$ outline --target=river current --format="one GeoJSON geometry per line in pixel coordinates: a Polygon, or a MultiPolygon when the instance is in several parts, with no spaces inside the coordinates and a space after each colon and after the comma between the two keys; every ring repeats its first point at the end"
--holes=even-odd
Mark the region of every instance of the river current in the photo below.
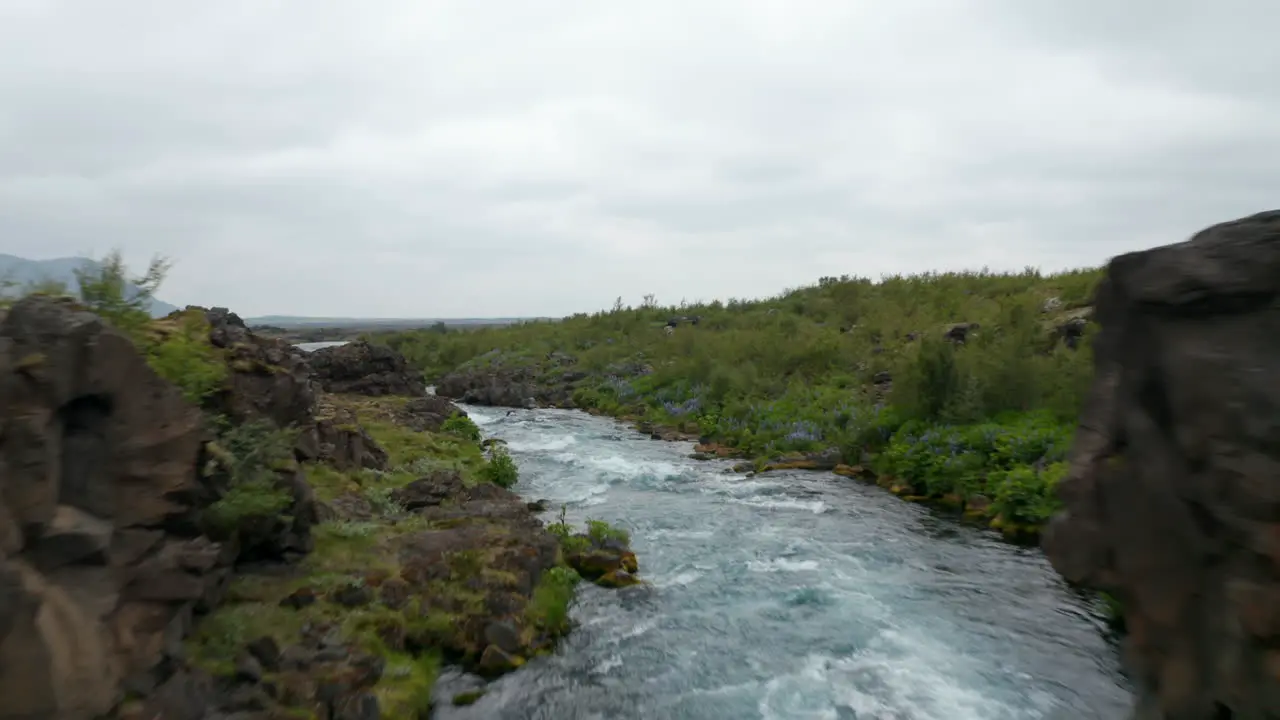
{"type": "Polygon", "coordinates": [[[653,441],[611,420],[568,411],[465,408],[487,435],[504,439],[521,470],[520,494],[551,501],[553,517],[563,504],[570,520],[602,519],[629,529],[648,586],[613,592],[583,584],[572,614],[579,625],[553,656],[540,658],[494,683],[474,706],[439,708],[441,720],[714,719],[952,720],[1115,719],[1124,717],[1131,698],[1095,602],[1068,590],[1037,550],[1010,546],[990,532],[964,526],[863,483],[826,473],[783,472],[751,477],[729,471],[730,462],[690,460],[691,444],[653,441]]]}

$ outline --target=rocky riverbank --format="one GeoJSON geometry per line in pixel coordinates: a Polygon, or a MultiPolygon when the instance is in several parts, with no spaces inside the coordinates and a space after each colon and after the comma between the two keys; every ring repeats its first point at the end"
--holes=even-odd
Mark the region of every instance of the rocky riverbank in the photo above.
{"type": "Polygon", "coordinates": [[[637,564],[623,533],[603,525],[576,532],[561,523],[545,526],[533,506],[509,490],[518,469],[498,446],[482,449],[478,430],[455,405],[426,394],[401,358],[347,351],[317,364],[286,342],[253,334],[228,310],[191,308],[127,333],[66,298],[34,296],[18,302],[0,321],[0,698],[0,718],[329,718],[426,717],[438,667],[452,663],[489,678],[513,670],[569,630],[568,608],[581,575],[612,588],[636,583],[637,564]]]}
{"type": "MultiPolygon", "coordinates": [[[[1001,533],[1005,540],[1021,545],[1034,545],[1040,541],[1041,524],[1013,521],[1001,515],[990,498],[980,493],[923,492],[911,483],[889,474],[879,474],[873,470],[871,457],[864,453],[853,459],[838,447],[802,453],[798,451],[751,459],[739,448],[720,443],[698,431],[696,422],[669,424],[645,419],[645,407],[638,406],[625,413],[611,414],[594,407],[581,408],[589,414],[612,417],[656,441],[694,443],[692,458],[700,460],[737,459],[742,461],[732,466],[732,471],[749,475],[788,470],[826,472],[874,484],[906,501],[926,505],[940,512],[953,514],[960,522],[986,527],[1001,533]]],[[[467,368],[445,376],[437,387],[437,393],[481,406],[578,409],[572,399],[572,387],[529,383],[530,371],[526,368],[507,375],[500,360],[482,372],[467,368]]]]}

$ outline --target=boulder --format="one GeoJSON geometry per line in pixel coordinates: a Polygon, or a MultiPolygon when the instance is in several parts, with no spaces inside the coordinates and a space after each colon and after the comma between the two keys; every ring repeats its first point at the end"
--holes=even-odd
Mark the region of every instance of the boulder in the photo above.
{"type": "Polygon", "coordinates": [[[1043,545],[1054,567],[1069,581],[1110,592],[1122,605],[1127,629],[1125,656],[1140,699],[1134,717],[1140,720],[1280,716],[1280,516],[1280,259],[1280,210],[1211,226],[1182,243],[1113,258],[1096,293],[1095,377],[1075,438],[1068,475],[1058,490],[1065,507],[1046,529],[1043,545]]]}
{"type": "Polygon", "coordinates": [[[358,421],[354,413],[345,409],[338,409],[332,416],[319,419],[308,429],[300,434],[295,451],[300,460],[311,460],[325,462],[340,470],[370,469],[375,470],[386,470],[389,466],[389,455],[358,421]]]}
{"type": "Polygon", "coordinates": [[[323,348],[311,353],[309,360],[316,381],[325,392],[377,396],[387,395],[410,396],[422,396],[426,394],[426,386],[421,373],[411,368],[403,355],[391,348],[362,341],[355,341],[343,345],[323,348]]]}
{"type": "Polygon", "coordinates": [[[440,430],[444,422],[454,415],[466,416],[465,412],[447,398],[432,395],[413,399],[406,403],[403,409],[404,416],[401,420],[402,424],[416,431],[434,432],[440,430]]]}

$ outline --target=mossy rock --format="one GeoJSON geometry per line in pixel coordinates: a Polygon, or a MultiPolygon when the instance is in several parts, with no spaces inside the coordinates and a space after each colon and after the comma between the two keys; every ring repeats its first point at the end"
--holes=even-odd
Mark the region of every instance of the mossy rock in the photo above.
{"type": "Polygon", "coordinates": [[[642,584],[642,580],[626,570],[618,569],[605,574],[594,582],[601,587],[616,589],[642,584]]]}

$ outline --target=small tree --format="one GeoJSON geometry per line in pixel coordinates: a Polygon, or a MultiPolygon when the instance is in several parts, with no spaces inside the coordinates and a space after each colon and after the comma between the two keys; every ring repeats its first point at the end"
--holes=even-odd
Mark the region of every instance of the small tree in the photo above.
{"type": "Polygon", "coordinates": [[[96,264],[88,264],[75,270],[80,299],[89,309],[106,318],[123,330],[134,333],[150,321],[150,305],[155,293],[163,281],[172,264],[167,258],[158,255],[152,259],[145,274],[131,279],[127,275],[127,270],[119,250],[113,250],[96,264]]]}

